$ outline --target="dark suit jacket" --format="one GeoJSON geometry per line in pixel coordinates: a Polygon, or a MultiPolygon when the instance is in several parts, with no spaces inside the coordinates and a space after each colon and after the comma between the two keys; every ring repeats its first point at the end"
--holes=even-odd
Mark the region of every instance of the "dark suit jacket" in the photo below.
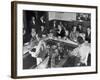
{"type": "Polygon", "coordinates": [[[41,31],[40,29],[38,32],[39,37],[42,37],[42,35],[46,35],[47,31],[45,30],[41,31]]]}
{"type": "Polygon", "coordinates": [[[29,26],[31,28],[36,28],[36,20],[34,24],[32,21],[30,21],[29,26]]]}
{"type": "Polygon", "coordinates": [[[29,42],[31,38],[31,35],[26,34],[24,35],[23,36],[23,44],[29,42]]]}
{"type": "Polygon", "coordinates": [[[61,36],[63,38],[65,36],[65,32],[63,28],[60,33],[57,33],[57,36],[61,36]]]}
{"type": "Polygon", "coordinates": [[[90,34],[86,33],[86,35],[85,40],[89,42],[90,44],[91,40],[91,32],[90,34]]]}

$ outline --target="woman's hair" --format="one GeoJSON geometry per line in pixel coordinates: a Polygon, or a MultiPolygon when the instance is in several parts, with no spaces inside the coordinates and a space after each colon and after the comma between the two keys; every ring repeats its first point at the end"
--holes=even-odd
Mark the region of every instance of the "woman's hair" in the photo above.
{"type": "Polygon", "coordinates": [[[82,37],[80,36],[76,38],[78,39],[77,40],[79,44],[85,43],[84,42],[84,41],[82,37]]]}

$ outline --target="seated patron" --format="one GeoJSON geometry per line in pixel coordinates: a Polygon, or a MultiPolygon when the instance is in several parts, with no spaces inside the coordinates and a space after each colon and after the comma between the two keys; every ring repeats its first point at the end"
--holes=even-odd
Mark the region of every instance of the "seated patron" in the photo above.
{"type": "Polygon", "coordinates": [[[51,48],[48,49],[49,63],[50,61],[49,66],[50,67],[55,67],[57,61],[56,60],[57,56],[58,58],[58,50],[56,45],[52,45],[51,48]]]}
{"type": "Polygon", "coordinates": [[[59,38],[63,38],[65,35],[65,31],[62,26],[61,28],[61,25],[58,25],[57,37],[59,38]]]}
{"type": "Polygon", "coordinates": [[[67,29],[65,32],[64,40],[67,40],[69,36],[69,31],[67,29]]]}
{"type": "Polygon", "coordinates": [[[84,41],[85,39],[86,34],[84,33],[80,33],[79,36],[81,36],[83,39],[84,41]]]}
{"type": "Polygon", "coordinates": [[[60,56],[60,59],[63,59],[64,57],[64,52],[62,51],[64,51],[63,48],[63,46],[62,48],[60,43],[57,44],[58,48],[58,52],[60,56]]]}
{"type": "Polygon", "coordinates": [[[56,28],[57,26],[55,19],[53,22],[53,28],[56,28]]]}
{"type": "Polygon", "coordinates": [[[79,34],[77,31],[77,27],[75,26],[74,25],[73,29],[70,34],[70,39],[73,41],[77,41],[77,38],[79,34]]]}
{"type": "Polygon", "coordinates": [[[80,66],[86,66],[87,64],[88,57],[91,52],[90,53],[90,48],[89,44],[84,41],[82,37],[79,36],[77,39],[77,40],[79,44],[79,46],[72,51],[70,55],[72,55],[78,58],[79,58],[79,60],[77,64],[75,65],[80,66]]]}
{"type": "Polygon", "coordinates": [[[53,38],[54,37],[53,30],[51,29],[48,35],[49,38],[53,38]]]}
{"type": "Polygon", "coordinates": [[[45,49],[46,51],[46,45],[44,41],[43,40],[39,41],[39,43],[35,46],[32,48],[35,50],[31,51],[33,50],[29,51],[29,52],[33,58],[36,58],[37,65],[39,65],[43,60],[45,57],[46,53],[45,49]],[[40,54],[40,52],[41,52],[41,53],[40,54]]]}
{"type": "Polygon", "coordinates": [[[82,25],[80,24],[79,23],[77,30],[79,33],[83,33],[82,25]]]}
{"type": "Polygon", "coordinates": [[[43,25],[41,25],[40,28],[39,34],[41,38],[47,37],[46,36],[46,31],[43,25]]]}
{"type": "Polygon", "coordinates": [[[30,41],[31,42],[29,42],[31,46],[37,45],[38,41],[39,43],[39,38],[36,32],[35,28],[32,28],[31,30],[30,41]]]}
{"type": "Polygon", "coordinates": [[[35,28],[32,28],[31,31],[30,35],[28,32],[27,34],[25,28],[23,31],[23,44],[26,45],[33,45],[30,43],[34,43],[38,41],[39,39],[38,34],[37,36],[35,28]]]}
{"type": "Polygon", "coordinates": [[[44,19],[44,16],[41,16],[40,19],[40,24],[39,22],[40,26],[44,25],[45,27],[45,23],[46,23],[44,19]]]}
{"type": "Polygon", "coordinates": [[[86,33],[85,40],[89,42],[90,44],[91,40],[91,31],[90,27],[88,27],[86,33]]]}
{"type": "Polygon", "coordinates": [[[53,32],[53,34],[56,38],[57,34],[57,29],[58,31],[56,21],[53,21],[53,30],[52,28],[53,32]]]}
{"type": "Polygon", "coordinates": [[[32,28],[36,28],[36,20],[34,16],[33,16],[30,21],[29,24],[29,28],[31,29],[32,28]]]}
{"type": "Polygon", "coordinates": [[[24,27],[23,32],[23,45],[27,45],[29,41],[30,36],[28,36],[27,32],[26,34],[26,29],[24,27]]]}

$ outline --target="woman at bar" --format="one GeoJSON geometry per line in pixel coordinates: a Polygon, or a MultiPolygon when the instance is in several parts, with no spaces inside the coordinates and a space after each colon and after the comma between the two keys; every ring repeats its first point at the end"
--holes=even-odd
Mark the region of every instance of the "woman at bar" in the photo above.
{"type": "Polygon", "coordinates": [[[75,26],[73,26],[73,29],[70,34],[70,38],[71,40],[76,42],[77,40],[77,38],[79,34],[77,31],[77,27],[75,26]]]}

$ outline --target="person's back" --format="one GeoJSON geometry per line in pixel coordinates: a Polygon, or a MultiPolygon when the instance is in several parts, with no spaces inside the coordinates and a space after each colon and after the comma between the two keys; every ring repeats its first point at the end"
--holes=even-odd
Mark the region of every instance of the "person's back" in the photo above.
{"type": "Polygon", "coordinates": [[[81,65],[79,66],[83,65],[87,65],[87,61],[89,53],[91,53],[90,50],[91,49],[89,43],[85,42],[82,37],[79,36],[77,39],[79,44],[79,46],[72,51],[71,54],[72,55],[78,57],[80,59],[78,65],[81,65]]]}
{"type": "Polygon", "coordinates": [[[87,62],[88,56],[90,52],[90,45],[89,47],[88,43],[83,43],[79,48],[79,50],[80,62],[85,64],[86,66],[87,64],[87,62]]]}

